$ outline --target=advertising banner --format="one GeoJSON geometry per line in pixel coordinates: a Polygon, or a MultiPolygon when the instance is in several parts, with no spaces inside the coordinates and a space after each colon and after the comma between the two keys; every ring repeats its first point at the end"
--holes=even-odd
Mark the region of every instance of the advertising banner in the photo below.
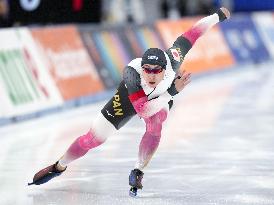
{"type": "Polygon", "coordinates": [[[149,25],[131,26],[125,27],[124,30],[126,36],[128,40],[128,42],[134,58],[138,58],[142,57],[143,53],[149,48],[159,48],[164,50],[166,49],[164,44],[158,31],[153,24],[147,24],[149,25]]]}
{"type": "Polygon", "coordinates": [[[33,112],[53,106],[59,105],[62,101],[58,92],[52,85],[50,76],[45,73],[38,58],[36,58],[37,50],[35,50],[35,45],[28,30],[24,27],[19,29],[6,29],[0,31],[0,39],[4,39],[0,45],[0,73],[1,99],[0,106],[6,116],[15,116],[33,112]]]}
{"type": "Polygon", "coordinates": [[[252,14],[252,18],[264,43],[264,44],[268,50],[271,55],[272,59],[274,59],[274,16],[272,13],[268,12],[259,12],[261,13],[256,13],[252,14]]]}
{"type": "Polygon", "coordinates": [[[107,88],[113,88],[117,86],[121,80],[121,75],[124,67],[130,60],[132,56],[129,50],[127,40],[124,36],[121,29],[108,29],[96,28],[88,26],[82,26],[78,28],[80,29],[81,36],[90,56],[93,61],[98,72],[106,87],[107,88]]]}
{"type": "Polygon", "coordinates": [[[38,48],[43,57],[43,62],[45,65],[47,70],[50,74],[59,90],[63,99],[66,100],[70,100],[89,95],[102,91],[104,87],[92,62],[84,46],[76,27],[72,26],[65,26],[61,27],[35,28],[30,30],[38,48]]]}
{"type": "MultiPolygon", "coordinates": [[[[181,67],[189,71],[194,73],[198,73],[212,70],[221,69],[234,65],[234,59],[226,43],[222,33],[218,25],[216,25],[198,39],[186,56],[184,61],[181,67]]],[[[163,20],[157,22],[157,27],[167,47],[171,47],[174,41],[181,35],[193,26],[200,18],[186,18],[174,21],[169,21],[163,20]]]]}
{"type": "Polygon", "coordinates": [[[222,29],[226,39],[238,63],[256,63],[265,61],[269,59],[269,54],[262,40],[262,39],[257,30],[254,23],[249,15],[238,15],[228,21],[221,24],[220,25],[222,29]]]}
{"type": "Polygon", "coordinates": [[[134,26],[102,28],[92,28],[83,26],[79,27],[84,43],[88,50],[90,55],[96,66],[97,70],[104,82],[106,87],[111,88],[115,87],[121,81],[121,77],[123,70],[128,63],[135,58],[141,57],[146,49],[153,47],[164,48],[163,42],[162,42],[160,37],[153,25],[141,25],[137,26],[134,26]]]}

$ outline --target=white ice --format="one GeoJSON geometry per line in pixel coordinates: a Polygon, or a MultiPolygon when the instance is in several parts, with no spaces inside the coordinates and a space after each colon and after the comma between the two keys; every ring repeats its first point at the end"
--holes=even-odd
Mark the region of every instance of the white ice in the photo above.
{"type": "Polygon", "coordinates": [[[31,121],[27,121],[7,126],[0,127],[0,205],[16,204],[25,205],[103,204],[107,205],[134,204],[147,204],[151,205],[168,204],[185,204],[189,205],[212,204],[248,204],[269,205],[274,203],[274,68],[273,64],[240,67],[230,71],[207,75],[200,77],[195,77],[185,91],[175,98],[175,103],[165,124],[160,146],[150,164],[144,171],[143,190],[139,191],[138,198],[132,198],[128,196],[128,174],[135,164],[140,140],[144,131],[144,124],[137,116],[128,124],[113,136],[103,145],[91,151],[84,157],[72,163],[63,174],[44,185],[38,186],[27,186],[36,171],[55,162],[63,154],[74,138],[86,132],[94,116],[98,113],[105,102],[95,104],[51,115],[31,121]]]}

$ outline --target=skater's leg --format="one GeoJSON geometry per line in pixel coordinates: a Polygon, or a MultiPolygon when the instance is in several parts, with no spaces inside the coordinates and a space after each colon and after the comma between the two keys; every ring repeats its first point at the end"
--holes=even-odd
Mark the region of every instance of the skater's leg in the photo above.
{"type": "Polygon", "coordinates": [[[61,168],[61,169],[66,167],[69,163],[85,155],[89,150],[98,146],[102,144],[111,134],[115,132],[115,127],[100,113],[98,117],[95,120],[90,130],[86,134],[79,137],[72,143],[64,155],[62,156],[57,165],[58,169],[61,168]]]}
{"type": "Polygon", "coordinates": [[[146,131],[143,137],[139,146],[139,149],[138,160],[135,166],[136,169],[143,170],[144,168],[148,163],[157,149],[160,141],[161,136],[162,124],[166,119],[167,117],[167,110],[163,109],[151,117],[146,119],[145,118],[146,126],[146,131]]]}
{"type": "Polygon", "coordinates": [[[167,113],[166,109],[163,109],[151,117],[146,119],[145,118],[146,127],[146,131],[140,143],[139,148],[138,160],[135,166],[135,169],[131,171],[130,175],[129,176],[129,184],[131,187],[129,193],[132,197],[137,195],[137,189],[142,189],[142,179],[144,174],[142,171],[151,159],[153,155],[157,149],[160,141],[161,136],[162,124],[166,119],[167,117],[167,113]]]}
{"type": "Polygon", "coordinates": [[[86,154],[89,150],[98,146],[104,142],[110,134],[111,134],[115,131],[115,127],[107,120],[100,114],[95,121],[88,133],[79,137],[74,141],[60,160],[53,164],[41,170],[34,175],[33,182],[28,185],[34,184],[38,185],[43,184],[47,182],[53,178],[60,175],[66,168],[67,165],[74,160],[79,158],[86,154]]]}

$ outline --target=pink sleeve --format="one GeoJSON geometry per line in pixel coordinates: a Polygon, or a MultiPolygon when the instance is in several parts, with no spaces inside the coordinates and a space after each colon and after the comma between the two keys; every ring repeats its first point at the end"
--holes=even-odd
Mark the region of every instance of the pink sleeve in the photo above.
{"type": "Polygon", "coordinates": [[[135,110],[139,116],[145,119],[152,116],[158,112],[162,109],[167,106],[168,102],[172,99],[172,96],[167,92],[157,98],[150,100],[145,96],[137,99],[135,101],[131,101],[133,106],[135,110]]]}
{"type": "Polygon", "coordinates": [[[192,46],[200,36],[201,36],[208,30],[217,23],[219,22],[219,18],[218,14],[215,13],[215,14],[205,17],[200,20],[189,30],[185,32],[182,36],[189,40],[191,42],[192,46]]]}

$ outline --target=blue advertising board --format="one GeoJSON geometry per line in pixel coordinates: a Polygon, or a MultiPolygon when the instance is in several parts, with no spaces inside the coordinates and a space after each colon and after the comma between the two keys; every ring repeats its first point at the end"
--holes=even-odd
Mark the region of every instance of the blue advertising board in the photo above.
{"type": "Polygon", "coordinates": [[[259,13],[254,13],[252,14],[252,18],[263,40],[266,47],[271,55],[272,59],[274,59],[274,20],[274,16],[272,13],[268,12],[257,12],[259,13]]]}
{"type": "Polygon", "coordinates": [[[249,11],[261,11],[270,10],[268,11],[274,10],[274,1],[272,0],[228,0],[230,1],[224,0],[214,0],[214,4],[216,7],[220,7],[224,5],[229,5],[234,12],[249,11]]]}
{"type": "Polygon", "coordinates": [[[230,48],[232,51],[237,63],[257,63],[269,60],[270,56],[253,21],[252,20],[251,16],[247,15],[238,15],[233,17],[227,21],[220,24],[221,28],[230,48]]]}

